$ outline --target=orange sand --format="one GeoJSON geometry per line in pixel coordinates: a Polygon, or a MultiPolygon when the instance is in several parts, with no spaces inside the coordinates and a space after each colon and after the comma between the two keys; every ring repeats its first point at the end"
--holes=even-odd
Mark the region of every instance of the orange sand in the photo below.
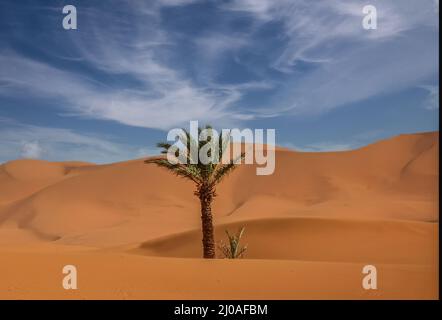
{"type": "Polygon", "coordinates": [[[243,224],[247,229],[243,240],[250,246],[244,260],[200,260],[201,252],[199,205],[191,183],[173,176],[163,169],[144,164],[142,159],[106,165],[98,165],[81,162],[50,162],[35,160],[17,160],[0,165],[0,299],[78,298],[147,299],[182,298],[257,299],[438,299],[438,132],[398,136],[349,152],[308,153],[277,149],[275,174],[268,176],[256,176],[254,166],[241,166],[219,186],[214,208],[217,240],[224,238],[224,229],[235,230],[243,224]],[[77,266],[79,290],[67,291],[62,288],[62,267],[68,263],[77,266]],[[362,288],[362,267],[367,264],[376,265],[378,273],[378,290],[367,291],[362,288]]]}

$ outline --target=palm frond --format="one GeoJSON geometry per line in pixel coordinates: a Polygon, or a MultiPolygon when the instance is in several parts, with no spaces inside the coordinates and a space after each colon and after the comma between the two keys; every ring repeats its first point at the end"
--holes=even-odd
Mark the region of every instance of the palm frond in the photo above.
{"type": "Polygon", "coordinates": [[[181,129],[183,130],[183,134],[179,137],[180,140],[186,148],[185,153],[186,153],[186,157],[189,164],[197,164],[198,162],[198,153],[196,156],[196,160],[194,157],[191,151],[193,150],[197,150],[197,152],[199,151],[198,146],[198,142],[191,135],[186,129],[181,129]]]}
{"type": "MultiPolygon", "coordinates": [[[[171,164],[165,157],[152,158],[145,161],[145,163],[152,163],[167,169],[177,175],[191,180],[200,185],[204,183],[213,187],[218,183],[226,176],[235,169],[239,159],[245,158],[243,154],[226,164],[223,163],[223,157],[231,141],[231,134],[223,135],[221,132],[212,142],[212,134],[208,139],[200,141],[199,136],[204,129],[210,130],[214,129],[208,125],[203,128],[198,128],[198,138],[193,137],[186,129],[182,129],[182,133],[178,138],[182,146],[178,146],[179,150],[175,150],[175,155],[177,158],[180,152],[184,157],[186,163],[171,164]],[[208,144],[213,144],[213,147],[209,149],[209,157],[213,156],[213,161],[206,164],[201,162],[199,158],[199,151],[208,144]],[[196,150],[198,154],[192,154],[192,150],[196,150]]],[[[163,149],[161,151],[162,154],[168,154],[170,148],[175,145],[167,142],[159,142],[156,147],[163,149]]]]}
{"type": "Polygon", "coordinates": [[[245,158],[245,153],[243,153],[235,159],[230,162],[231,163],[226,164],[222,164],[218,165],[217,170],[214,172],[213,177],[213,184],[217,184],[225,177],[229,174],[235,169],[236,169],[238,165],[238,161],[239,161],[245,158]]]}
{"type": "Polygon", "coordinates": [[[170,143],[160,142],[161,143],[157,143],[157,147],[162,149],[161,152],[163,154],[167,154],[167,153],[169,149],[172,145],[170,143]]]}
{"type": "Polygon", "coordinates": [[[223,138],[222,133],[219,140],[219,156],[220,163],[231,141],[231,134],[229,133],[224,137],[223,138]]]}
{"type": "Polygon", "coordinates": [[[203,181],[200,174],[199,174],[198,170],[196,170],[195,166],[191,166],[180,164],[179,163],[175,164],[170,163],[167,159],[163,158],[151,158],[153,159],[148,159],[143,162],[150,163],[167,169],[176,175],[187,179],[191,180],[197,184],[201,184],[203,181]]]}

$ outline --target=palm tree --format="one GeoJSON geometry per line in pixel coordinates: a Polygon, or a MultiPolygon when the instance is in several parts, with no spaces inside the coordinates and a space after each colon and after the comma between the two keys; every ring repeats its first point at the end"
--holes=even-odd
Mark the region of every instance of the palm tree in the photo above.
{"type": "MultiPolygon", "coordinates": [[[[182,142],[186,161],[176,163],[172,163],[163,157],[152,158],[144,161],[149,164],[152,163],[167,169],[177,176],[190,180],[195,184],[196,188],[194,194],[199,198],[201,209],[203,257],[211,259],[215,258],[215,244],[213,223],[212,208],[211,208],[213,200],[216,195],[216,186],[219,182],[236,168],[238,161],[244,157],[244,153],[235,159],[229,159],[229,161],[221,161],[225,151],[230,143],[230,135],[226,136],[218,135],[218,141],[211,141],[211,136],[205,141],[196,141],[189,132],[183,129],[183,134],[178,138],[182,142]],[[199,157],[192,156],[192,147],[199,152],[207,143],[211,143],[216,146],[213,158],[209,163],[205,164],[201,161],[199,157]]],[[[172,146],[170,143],[158,143],[157,146],[163,149],[160,153],[167,154],[172,146]]],[[[210,159],[212,149],[209,148],[207,153],[210,159]]],[[[211,126],[206,126],[206,130],[210,131],[213,130],[211,126]]],[[[198,132],[198,137],[203,129],[199,127],[198,132]]],[[[177,149],[175,155],[177,158],[179,153],[177,149]]]]}

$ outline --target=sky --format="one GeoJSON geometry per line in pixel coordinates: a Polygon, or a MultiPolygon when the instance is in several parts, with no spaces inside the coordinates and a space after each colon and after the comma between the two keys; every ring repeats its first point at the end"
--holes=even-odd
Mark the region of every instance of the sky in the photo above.
{"type": "Polygon", "coordinates": [[[439,40],[438,1],[432,0],[338,0],[167,0],[47,1],[1,0],[0,5],[0,163],[19,158],[37,158],[55,161],[74,160],[107,163],[158,154],[155,143],[165,140],[169,129],[189,126],[189,121],[196,120],[202,125],[210,124],[217,128],[255,128],[276,130],[276,144],[302,151],[340,151],[353,149],[399,134],[438,130],[439,102],[439,40]],[[64,30],[62,9],[66,5],[75,5],[77,12],[77,30],[64,30]],[[363,29],[363,7],[368,4],[376,7],[377,29],[363,29]]]}

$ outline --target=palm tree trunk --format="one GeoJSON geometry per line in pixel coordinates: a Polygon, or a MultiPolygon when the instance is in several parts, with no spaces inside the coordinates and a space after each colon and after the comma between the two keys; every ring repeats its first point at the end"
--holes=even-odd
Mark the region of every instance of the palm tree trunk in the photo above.
{"type": "Polygon", "coordinates": [[[215,259],[215,246],[214,231],[212,217],[211,207],[213,196],[210,191],[208,192],[200,192],[199,196],[201,205],[201,211],[202,231],[203,239],[202,237],[203,251],[203,257],[209,259],[215,259]]]}

